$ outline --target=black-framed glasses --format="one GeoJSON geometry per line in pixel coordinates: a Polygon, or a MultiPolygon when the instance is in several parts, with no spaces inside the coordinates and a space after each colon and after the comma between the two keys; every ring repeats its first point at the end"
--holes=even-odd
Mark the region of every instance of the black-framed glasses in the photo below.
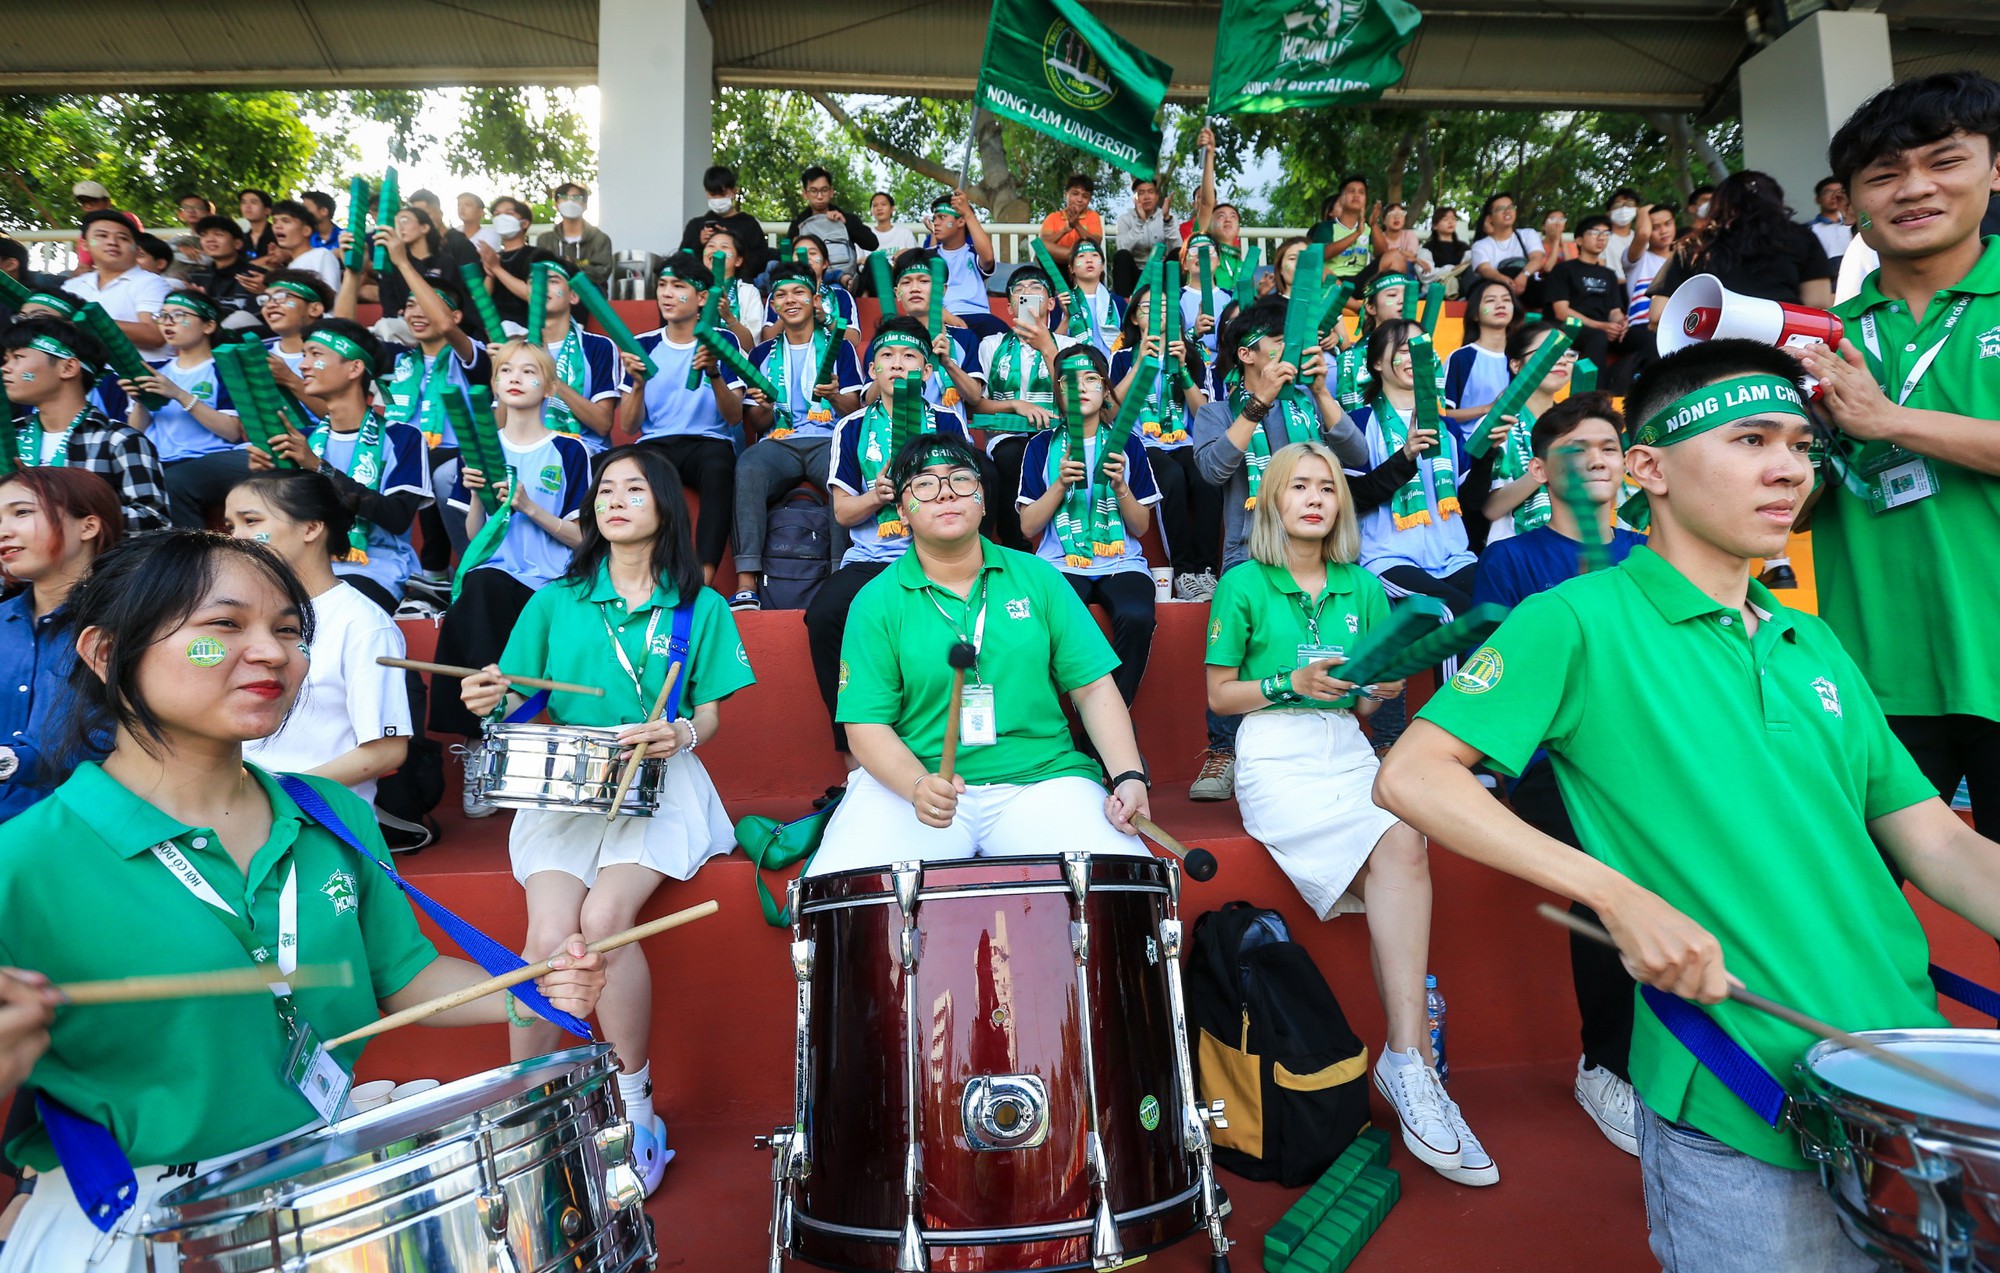
{"type": "Polygon", "coordinates": [[[978,493],[980,480],[976,473],[965,469],[959,469],[942,476],[930,473],[922,473],[911,479],[904,488],[919,504],[940,500],[947,485],[954,496],[965,498],[978,493]]]}

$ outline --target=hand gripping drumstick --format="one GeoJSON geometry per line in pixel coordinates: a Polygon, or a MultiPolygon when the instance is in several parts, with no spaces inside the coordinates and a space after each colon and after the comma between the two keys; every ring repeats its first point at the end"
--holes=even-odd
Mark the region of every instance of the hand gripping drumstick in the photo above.
{"type": "MultiPolygon", "coordinates": [[[[495,993],[537,978],[552,970],[554,956],[399,1011],[327,1042],[325,1046],[331,1049],[419,1021],[495,993]]],[[[587,950],[592,953],[608,952],[715,913],[720,908],[714,899],[590,943],[587,950]]]]}
{"type": "Polygon", "coordinates": [[[1203,848],[1189,849],[1147,817],[1136,815],[1130,819],[1134,827],[1169,851],[1182,861],[1189,877],[1199,882],[1205,882],[1214,877],[1218,867],[1218,861],[1211,852],[1203,848]]]}
{"type": "Polygon", "coordinates": [[[969,643],[961,641],[953,644],[948,651],[948,661],[953,670],[950,705],[946,721],[939,776],[948,782],[954,777],[957,750],[959,745],[966,673],[977,665],[977,649],[969,643]]]}
{"type": "MultiPolygon", "coordinates": [[[[613,822],[620,814],[623,800],[630,789],[647,754],[648,743],[642,741],[635,746],[632,754],[626,763],[606,816],[613,822]]],[[[661,716],[681,672],[681,663],[677,661],[670,665],[658,695],[647,718],[647,723],[656,722],[661,716]]]]}
{"type": "MultiPolygon", "coordinates": [[[[463,679],[479,675],[482,669],[397,658],[388,656],[380,656],[374,661],[381,666],[410,670],[463,679]]],[[[584,685],[510,674],[502,672],[501,676],[511,684],[552,691],[577,694],[602,698],[606,692],[600,687],[584,685]]]]}
{"type": "MultiPolygon", "coordinates": [[[[1976,1088],[1940,1070],[1817,1019],[1732,983],[1728,998],[1823,1039],[1838,1042],[1908,1076],[1991,1108],[2000,1108],[2000,1094],[1976,1088]]],[[[1604,928],[1545,902],[1536,907],[1541,916],[1593,941],[1617,949],[1616,943],[1604,928]]]]}

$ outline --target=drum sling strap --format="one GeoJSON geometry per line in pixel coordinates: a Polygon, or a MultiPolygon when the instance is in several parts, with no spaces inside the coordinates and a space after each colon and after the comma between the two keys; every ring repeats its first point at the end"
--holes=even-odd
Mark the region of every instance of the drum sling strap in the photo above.
{"type": "MultiPolygon", "coordinates": [[[[136,1173],[126,1153],[107,1129],[37,1090],[37,1109],[76,1199],[95,1227],[109,1235],[131,1208],[137,1196],[136,1173]]],[[[497,976],[526,966],[526,961],[408,882],[388,862],[367,851],[319,793],[297,775],[274,775],[279,785],[307,817],[322,826],[364,859],[380,867],[390,879],[488,974],[497,976]]],[[[588,1024],[552,1006],[531,981],[515,987],[512,993],[543,1018],[584,1039],[592,1038],[588,1024]]]]}
{"type": "MultiPolygon", "coordinates": [[[[1693,1003],[1650,986],[1639,987],[1645,1002],[1665,1027],[1728,1090],[1774,1129],[1781,1124],[1789,1098],[1785,1088],[1752,1054],[1728,1035],[1715,1020],[1693,1003]]],[[[2000,993],[1932,964],[1928,972],[1938,992],[1981,1013],[2000,1018],[2000,993]]]]}

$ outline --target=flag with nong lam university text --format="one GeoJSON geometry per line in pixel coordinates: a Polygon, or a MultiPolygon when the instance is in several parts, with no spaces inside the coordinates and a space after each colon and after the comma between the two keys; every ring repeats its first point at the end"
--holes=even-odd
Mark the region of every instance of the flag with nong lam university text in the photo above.
{"type": "Polygon", "coordinates": [[[1224,0],[1218,29],[1209,105],[1211,114],[1250,114],[1373,101],[1402,78],[1401,52],[1417,32],[1422,14],[1408,0],[1224,0]]]}
{"type": "Polygon", "coordinates": [[[1162,136],[1159,116],[1172,69],[1107,29],[1075,0],[994,0],[975,99],[976,105],[1093,154],[1138,177],[1154,178],[1162,136]]]}

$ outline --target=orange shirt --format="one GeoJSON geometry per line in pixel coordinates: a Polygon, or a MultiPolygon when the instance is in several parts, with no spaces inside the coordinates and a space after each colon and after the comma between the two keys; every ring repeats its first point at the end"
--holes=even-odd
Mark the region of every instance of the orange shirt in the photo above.
{"type": "Polygon", "coordinates": [[[1101,242],[1105,233],[1100,214],[1094,210],[1086,210],[1078,220],[1079,230],[1070,228],[1062,211],[1051,213],[1041,222],[1041,229],[1044,235],[1055,235],[1054,243],[1059,246],[1074,247],[1085,235],[1101,242]]]}

